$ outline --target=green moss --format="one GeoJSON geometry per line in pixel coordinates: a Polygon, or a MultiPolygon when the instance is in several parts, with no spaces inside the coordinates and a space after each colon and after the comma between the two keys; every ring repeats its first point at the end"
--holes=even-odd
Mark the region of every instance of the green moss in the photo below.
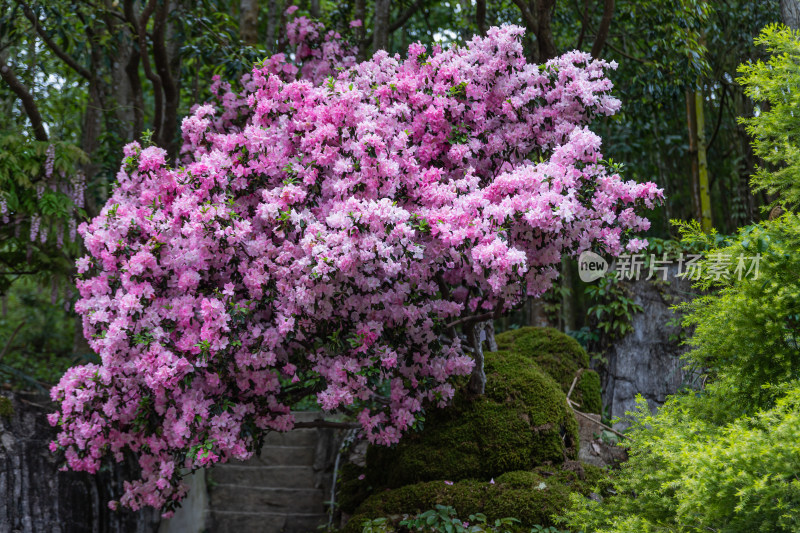
{"type": "Polygon", "coordinates": [[[601,382],[599,374],[592,370],[584,370],[572,396],[580,406],[579,410],[589,413],[602,413],[601,382]]]}
{"type": "Polygon", "coordinates": [[[512,351],[532,360],[561,386],[562,391],[567,392],[579,370],[584,369],[579,382],[572,394],[571,398],[579,404],[584,412],[600,413],[602,409],[601,393],[599,376],[593,371],[589,370],[589,356],[575,339],[552,328],[525,327],[500,333],[495,337],[500,350],[512,351]]]}
{"type": "Polygon", "coordinates": [[[455,482],[450,486],[441,480],[420,483],[374,494],[359,507],[343,531],[347,533],[359,533],[361,523],[367,519],[382,517],[401,517],[406,514],[413,515],[433,508],[438,504],[452,506],[462,518],[480,511],[485,514],[490,522],[498,518],[513,517],[521,520],[520,531],[529,531],[534,525],[553,526],[553,517],[560,514],[569,504],[569,496],[573,491],[588,495],[598,476],[603,474],[600,469],[573,470],[550,467],[540,467],[530,471],[512,471],[497,477],[494,484],[485,481],[467,480],[455,482]]]}
{"type": "Polygon", "coordinates": [[[358,479],[365,474],[365,469],[352,463],[346,463],[341,470],[339,479],[337,483],[337,503],[340,509],[345,513],[352,514],[361,502],[362,502],[370,495],[368,482],[364,479],[358,479]]]}
{"type": "Polygon", "coordinates": [[[578,444],[577,422],[566,404],[566,398],[559,385],[522,355],[505,351],[486,354],[487,387],[485,395],[471,399],[462,392],[457,394],[452,406],[429,413],[424,431],[408,435],[394,448],[370,447],[367,456],[367,480],[372,487],[395,487],[439,479],[460,480],[473,478],[486,480],[512,470],[526,470],[542,464],[557,464],[576,457],[578,444]]]}
{"type": "Polygon", "coordinates": [[[13,417],[14,411],[13,404],[9,398],[4,397],[0,396],[0,417],[9,418],[13,417]]]}

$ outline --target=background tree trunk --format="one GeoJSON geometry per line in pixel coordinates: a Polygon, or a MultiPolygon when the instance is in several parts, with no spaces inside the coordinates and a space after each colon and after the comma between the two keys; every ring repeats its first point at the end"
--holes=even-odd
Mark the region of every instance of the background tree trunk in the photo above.
{"type": "Polygon", "coordinates": [[[366,57],[366,49],[367,43],[365,43],[366,27],[366,7],[365,0],[355,0],[354,9],[354,19],[361,21],[361,26],[355,28],[355,39],[358,49],[358,61],[364,61],[366,57]]]}
{"type": "Polygon", "coordinates": [[[793,29],[800,29],[800,1],[796,0],[780,0],[780,6],[781,16],[783,23],[793,29]]]}
{"type": "Polygon", "coordinates": [[[375,0],[375,12],[373,30],[373,53],[379,50],[388,50],[389,30],[389,20],[391,9],[391,0],[375,0]]]}
{"type": "Polygon", "coordinates": [[[277,29],[281,19],[282,3],[278,0],[269,0],[268,5],[266,39],[266,47],[268,52],[275,52],[277,45],[277,29]]]}
{"type": "Polygon", "coordinates": [[[699,185],[699,169],[697,155],[697,134],[696,113],[695,109],[696,101],[694,91],[687,90],[686,95],[686,104],[688,139],[688,150],[690,169],[690,187],[692,199],[692,211],[696,219],[700,221],[701,215],[701,207],[699,185]]]}
{"type": "Polygon", "coordinates": [[[690,174],[694,214],[704,231],[710,231],[712,225],[707,162],[704,129],[703,96],[701,91],[686,91],[687,124],[689,140],[690,174]]]}
{"type": "Polygon", "coordinates": [[[615,5],[615,0],[604,0],[604,5],[602,18],[592,47],[591,54],[593,58],[599,58],[601,54],[608,36],[611,23],[613,16],[615,5]]]}
{"type": "Polygon", "coordinates": [[[476,15],[475,13],[476,24],[478,31],[481,36],[485,36],[487,28],[486,25],[486,0],[476,0],[476,15]]]}
{"type": "Polygon", "coordinates": [[[696,117],[695,122],[697,129],[697,148],[698,170],[698,185],[700,205],[700,220],[703,231],[710,232],[712,228],[712,218],[706,146],[704,112],[704,100],[702,88],[695,92],[695,109],[696,117]]]}
{"type": "Polygon", "coordinates": [[[248,45],[254,45],[258,44],[258,24],[259,0],[241,0],[240,5],[240,19],[239,17],[241,39],[248,45]]]}

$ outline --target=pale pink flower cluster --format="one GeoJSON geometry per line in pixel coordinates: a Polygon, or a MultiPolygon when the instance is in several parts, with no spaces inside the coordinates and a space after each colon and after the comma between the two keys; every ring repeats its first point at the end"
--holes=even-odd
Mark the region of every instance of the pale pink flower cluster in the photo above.
{"type": "Polygon", "coordinates": [[[48,181],[52,176],[54,168],[55,152],[55,148],[53,144],[50,144],[46,150],[45,171],[45,177],[48,181]]]}
{"type": "MultiPolygon", "coordinates": [[[[627,183],[606,169],[598,137],[587,126],[595,116],[613,114],[619,107],[604,71],[615,66],[574,51],[540,66],[525,62],[519,26],[502,26],[447,52],[412,44],[406,60],[380,52],[370,60],[339,71],[322,83],[293,79],[284,57],[255,67],[238,95],[217,81],[217,102],[198,107],[183,123],[184,158],[179,168],[168,166],[163,149],[129,144],[113,195],[96,219],[79,227],[89,254],[77,262],[83,331],[103,363],[71,368],[51,394],[61,407],[50,419],[62,429],[52,449],[63,449],[69,468],[96,472],[105,456],[120,460],[128,450],[137,455],[142,477],[126,484],[124,506],[171,506],[185,494],[180,475],[216,462],[251,457],[265,432],[292,429],[291,404],[312,391],[323,409],[356,411],[366,437],[373,443],[393,444],[410,429],[425,406],[442,406],[454,395],[450,377],[469,374],[474,364],[457,339],[446,339],[452,321],[499,307],[508,310],[550,288],[563,253],[578,254],[591,246],[616,255],[648,223],[633,210],[655,204],[663,193],[652,184],[627,183]]],[[[298,22],[295,39],[317,39],[323,30],[312,23],[298,22]]]]}
{"type": "MultiPolygon", "coordinates": [[[[74,242],[77,236],[76,227],[76,218],[81,216],[80,211],[84,206],[85,185],[85,175],[79,170],[72,178],[67,179],[66,174],[63,170],[59,172],[61,179],[54,179],[55,148],[54,144],[49,144],[45,153],[44,174],[34,186],[37,202],[42,200],[48,189],[57,194],[63,194],[72,201],[72,209],[64,215],[58,218],[52,215],[42,215],[41,212],[30,214],[16,212],[9,207],[7,197],[0,192],[0,219],[5,224],[14,224],[16,237],[19,235],[20,228],[24,223],[29,223],[29,230],[30,242],[45,244],[55,224],[56,245],[60,250],[64,244],[64,236],[63,223],[66,218],[70,228],[69,239],[74,242]]],[[[32,248],[28,246],[28,255],[32,254],[32,248]]],[[[17,206],[27,204],[17,201],[17,206]]]]}

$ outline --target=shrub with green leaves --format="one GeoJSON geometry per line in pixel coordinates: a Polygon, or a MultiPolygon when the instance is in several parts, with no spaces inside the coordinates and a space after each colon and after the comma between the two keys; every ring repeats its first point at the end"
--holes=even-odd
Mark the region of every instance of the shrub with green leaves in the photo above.
{"type": "Polygon", "coordinates": [[[754,117],[740,119],[753,139],[752,145],[754,153],[765,163],[759,166],[752,180],[755,189],[765,191],[772,195],[777,195],[776,203],[782,203],[791,208],[797,208],[800,204],[800,114],[796,113],[800,105],[800,92],[796,89],[800,76],[800,41],[797,31],[777,24],[766,27],[754,42],[765,47],[772,57],[767,61],[749,62],[740,66],[739,70],[742,75],[739,81],[745,86],[745,93],[758,104],[759,113],[754,117]]]}
{"type": "Polygon", "coordinates": [[[33,141],[14,134],[0,135],[0,264],[0,295],[6,293],[13,282],[23,277],[31,277],[37,281],[49,283],[55,276],[61,282],[69,281],[80,248],[75,230],[78,221],[85,216],[83,209],[85,183],[81,173],[76,170],[79,164],[86,161],[86,155],[72,144],[60,142],[53,143],[33,141]]]}
{"type": "MultiPolygon", "coordinates": [[[[588,533],[670,532],[775,533],[800,531],[800,314],[800,217],[790,211],[775,219],[741,229],[730,241],[700,232],[698,224],[684,224],[681,228],[686,245],[707,247],[702,268],[729,261],[735,266],[741,257],[748,259],[747,271],[716,279],[706,276],[698,288],[715,290],[683,306],[685,325],[694,327],[687,361],[705,374],[705,389],[674,396],[653,416],[642,399],[632,417],[630,439],[626,439],[630,459],[612,480],[614,493],[601,503],[573,495],[573,506],[565,521],[573,528],[588,533]],[[758,264],[757,274],[749,266],[758,264]]],[[[771,102],[770,110],[746,121],[757,151],[768,150],[773,154],[754,180],[755,186],[780,195],[776,201],[786,206],[796,206],[800,191],[799,128],[791,108],[800,82],[800,45],[796,32],[773,26],[764,31],[758,42],[767,45],[773,56],[768,62],[746,65],[743,80],[754,98],[771,102]]]]}
{"type": "Polygon", "coordinates": [[[800,432],[800,381],[782,387],[787,392],[773,407],[723,425],[703,416],[721,396],[718,390],[699,395],[674,396],[655,416],[651,415],[645,400],[640,400],[628,442],[630,458],[614,481],[615,496],[608,497],[601,503],[573,495],[575,506],[569,516],[569,525],[585,532],[605,533],[658,532],[690,533],[705,531],[732,533],[766,533],[795,532],[800,530],[800,432]]]}
{"type": "MultiPolygon", "coordinates": [[[[772,406],[776,398],[782,394],[780,384],[800,377],[800,293],[800,219],[796,214],[786,213],[778,219],[743,228],[729,246],[713,249],[707,253],[704,266],[729,258],[735,264],[743,256],[748,269],[757,261],[758,272],[743,272],[741,280],[736,276],[709,283],[716,291],[684,305],[685,317],[683,325],[696,328],[688,343],[692,349],[685,356],[691,364],[705,373],[715,388],[720,389],[719,396],[725,408],[716,410],[728,419],[772,406]]],[[[688,239],[702,238],[691,228],[685,233],[688,239]]]]}

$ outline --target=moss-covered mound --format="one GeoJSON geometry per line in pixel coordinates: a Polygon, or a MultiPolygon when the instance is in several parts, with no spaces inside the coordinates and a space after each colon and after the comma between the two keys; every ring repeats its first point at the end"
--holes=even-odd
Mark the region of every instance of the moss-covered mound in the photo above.
{"type": "Polygon", "coordinates": [[[589,369],[589,356],[575,339],[552,328],[526,327],[507,331],[497,335],[496,339],[499,349],[511,351],[532,359],[545,372],[557,382],[565,393],[569,390],[573,380],[580,370],[584,369],[570,398],[578,403],[581,411],[600,414],[602,409],[600,377],[597,373],[589,369]]]}
{"type": "Polygon", "coordinates": [[[486,394],[480,397],[470,398],[463,393],[457,394],[451,407],[431,411],[425,423],[423,432],[406,435],[395,448],[370,447],[367,456],[366,483],[375,489],[382,487],[393,488],[425,481],[438,480],[488,479],[513,470],[528,470],[543,464],[557,464],[577,456],[578,446],[577,421],[566,403],[566,397],[559,384],[538,368],[529,357],[507,351],[486,354],[485,366],[487,377],[486,394]]]}
{"type": "Polygon", "coordinates": [[[342,532],[353,533],[360,532],[363,520],[382,517],[393,517],[399,521],[404,514],[413,515],[433,508],[438,504],[454,507],[461,518],[477,512],[485,514],[490,522],[498,518],[512,517],[521,520],[520,531],[529,531],[534,525],[553,526],[552,516],[562,513],[569,503],[569,494],[574,491],[587,495],[603,476],[602,469],[585,465],[574,470],[548,467],[540,467],[532,471],[512,471],[497,477],[493,485],[487,481],[466,480],[448,484],[443,480],[425,482],[376,493],[361,504],[342,532]]]}

